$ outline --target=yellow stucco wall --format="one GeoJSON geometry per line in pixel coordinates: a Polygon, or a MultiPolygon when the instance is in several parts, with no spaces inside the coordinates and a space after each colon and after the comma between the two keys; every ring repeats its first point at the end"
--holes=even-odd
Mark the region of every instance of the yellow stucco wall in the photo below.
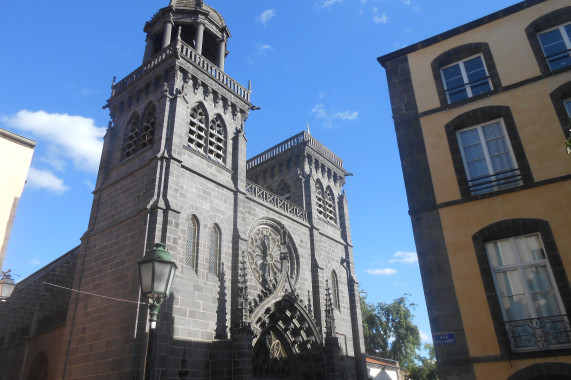
{"type": "Polygon", "coordinates": [[[549,94],[559,86],[571,79],[571,71],[567,73],[536,82],[455,108],[451,110],[440,112],[421,118],[422,129],[427,151],[437,202],[440,203],[460,198],[460,192],[454,169],[444,126],[458,115],[473,109],[495,105],[509,106],[510,108],[535,181],[539,181],[571,173],[571,160],[565,150],[565,137],[551,100],[549,94]],[[531,97],[534,102],[528,102],[531,97]]]}
{"type": "Polygon", "coordinates": [[[409,54],[408,56],[413,85],[419,112],[421,112],[440,107],[440,104],[431,67],[431,62],[442,53],[461,45],[477,42],[485,42],[489,44],[499,76],[504,87],[538,75],[540,71],[525,32],[525,27],[542,15],[556,9],[571,5],[568,0],[550,0],[480,27],[409,54]]]}
{"type": "Polygon", "coordinates": [[[15,198],[20,198],[23,191],[24,186],[34,150],[35,142],[21,137],[4,130],[0,130],[0,171],[0,177],[2,181],[0,188],[0,268],[2,268],[5,250],[9,236],[6,233],[15,198]]]}
{"type": "Polygon", "coordinates": [[[500,352],[494,329],[472,240],[472,235],[481,229],[497,221],[519,218],[532,218],[545,220],[549,222],[564,266],[567,273],[571,272],[571,235],[569,231],[568,214],[561,210],[568,210],[570,204],[571,180],[527,190],[488,198],[441,209],[440,214],[454,283],[471,356],[479,356],[498,355],[500,352]],[[530,200],[541,199],[540,203],[530,200]]]}
{"type": "MultiPolygon", "coordinates": [[[[510,109],[535,182],[571,175],[571,157],[565,152],[565,137],[551,99],[549,95],[559,86],[571,80],[571,71],[548,77],[459,106],[441,107],[431,66],[431,62],[439,55],[455,47],[470,43],[488,42],[503,87],[540,77],[541,73],[524,28],[537,18],[554,10],[571,5],[570,0],[550,0],[414,52],[408,55],[412,81],[419,113],[427,112],[420,120],[437,203],[462,200],[445,129],[445,125],[456,117],[468,111],[487,106],[506,106],[510,109]]],[[[566,272],[571,274],[571,237],[568,211],[571,207],[571,180],[542,186],[445,207],[439,209],[454,285],[471,357],[491,357],[501,354],[488,304],[472,239],[473,234],[495,222],[518,218],[542,219],[549,222],[566,272]]],[[[505,379],[515,372],[532,364],[542,362],[571,362],[571,356],[505,361],[474,364],[477,379],[505,379]]]]}

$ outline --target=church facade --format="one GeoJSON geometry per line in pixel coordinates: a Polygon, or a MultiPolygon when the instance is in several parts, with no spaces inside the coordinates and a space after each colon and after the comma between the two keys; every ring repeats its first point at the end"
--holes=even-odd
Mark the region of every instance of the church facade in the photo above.
{"type": "MultiPolygon", "coordinates": [[[[170,297],[162,305],[157,327],[153,379],[244,379],[251,378],[364,379],[366,372],[358,288],[354,268],[347,198],[343,188],[347,174],[342,160],[305,130],[247,161],[244,125],[252,106],[249,90],[226,74],[224,64],[229,31],[221,14],[199,0],[171,0],[169,6],[159,10],[145,26],[147,42],[142,66],[114,85],[107,106],[112,117],[105,138],[89,225],[80,246],[24,281],[0,310],[4,321],[1,368],[12,367],[27,378],[66,379],[142,379],[148,332],[148,309],[140,295],[137,262],[156,242],[164,243],[178,267],[170,297]],[[58,312],[44,310],[34,298],[41,293],[44,304],[58,292],[58,312]],[[35,311],[14,320],[9,311],[31,308],[35,311]]],[[[0,378],[17,378],[3,372],[0,378]]]]}

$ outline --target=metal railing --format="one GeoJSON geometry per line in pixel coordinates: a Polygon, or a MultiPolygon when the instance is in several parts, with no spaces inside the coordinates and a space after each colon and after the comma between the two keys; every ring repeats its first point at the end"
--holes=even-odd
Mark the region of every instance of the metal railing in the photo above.
{"type": "Polygon", "coordinates": [[[485,176],[483,176],[469,180],[468,181],[469,188],[472,195],[482,194],[506,188],[518,186],[522,185],[522,177],[519,169],[515,168],[485,176]]]}
{"type": "Polygon", "coordinates": [[[505,322],[505,326],[512,351],[539,351],[571,347],[571,327],[567,315],[558,315],[556,316],[509,321],[505,322]]]}
{"type": "Polygon", "coordinates": [[[172,43],[159,52],[137,69],[128,75],[123,79],[114,85],[112,89],[112,96],[119,94],[129,87],[133,83],[143,76],[152,69],[168,58],[176,54],[177,52],[189,62],[207,74],[226,87],[235,94],[248,102],[250,101],[251,90],[245,88],[236,81],[222,71],[215,65],[196,52],[192,47],[182,41],[175,39],[172,43]]]}
{"type": "Polygon", "coordinates": [[[257,185],[250,181],[246,181],[246,193],[273,206],[274,207],[285,212],[290,215],[307,222],[307,211],[301,207],[294,204],[262,187],[257,185]]]}
{"type": "Polygon", "coordinates": [[[304,131],[296,135],[255,156],[247,161],[247,170],[262,163],[271,158],[300,144],[307,143],[324,157],[339,167],[343,169],[343,160],[336,155],[313,137],[312,137],[310,133],[304,131]]]}

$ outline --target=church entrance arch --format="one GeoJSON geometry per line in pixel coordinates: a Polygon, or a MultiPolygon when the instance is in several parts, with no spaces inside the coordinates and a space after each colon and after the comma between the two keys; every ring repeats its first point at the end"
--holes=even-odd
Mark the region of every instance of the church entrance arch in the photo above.
{"type": "Polygon", "coordinates": [[[253,343],[254,377],[258,379],[320,379],[325,377],[325,360],[322,337],[313,319],[304,306],[299,303],[295,296],[285,293],[280,300],[268,305],[262,305],[252,319],[252,328],[254,335],[253,343]]]}

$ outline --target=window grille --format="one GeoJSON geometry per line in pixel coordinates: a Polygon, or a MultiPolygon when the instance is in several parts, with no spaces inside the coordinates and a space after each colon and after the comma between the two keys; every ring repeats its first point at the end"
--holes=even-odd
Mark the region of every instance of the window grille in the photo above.
{"type": "Polygon", "coordinates": [[[188,138],[188,145],[206,154],[206,130],[207,120],[206,112],[204,108],[201,104],[197,104],[193,106],[190,112],[190,118],[188,138]]]}
{"type": "Polygon", "coordinates": [[[138,150],[142,150],[147,147],[152,145],[155,126],[156,116],[155,117],[156,111],[154,104],[149,104],[146,108],[143,115],[141,128],[137,140],[138,150]]]}
{"type": "Polygon", "coordinates": [[[512,350],[519,351],[541,350],[561,346],[569,347],[571,343],[571,331],[565,310],[554,279],[550,264],[548,260],[539,234],[533,234],[489,242],[484,245],[493,275],[497,295],[500,303],[505,324],[512,350]]]}
{"type": "Polygon", "coordinates": [[[470,189],[472,194],[480,194],[521,185],[521,174],[516,165],[510,143],[501,119],[490,123],[464,129],[457,132],[457,136],[470,189]]]}
{"type": "Polygon", "coordinates": [[[210,124],[208,139],[208,155],[218,161],[224,163],[226,151],[225,147],[226,143],[226,130],[224,122],[221,115],[215,116],[210,124]]]}
{"type": "Polygon", "coordinates": [[[323,187],[320,182],[317,182],[316,187],[316,206],[318,215],[323,216],[321,217],[326,217],[326,213],[324,195],[323,187]]]}
{"type": "Polygon", "coordinates": [[[335,205],[334,198],[332,190],[328,187],[326,191],[326,197],[325,201],[326,211],[326,216],[328,220],[334,223],[336,223],[337,222],[335,205]]]}
{"type": "Polygon", "coordinates": [[[122,159],[129,158],[137,152],[137,135],[139,127],[140,121],[139,115],[136,113],[131,116],[128,123],[127,132],[124,138],[124,142],[122,148],[122,159]]]}

